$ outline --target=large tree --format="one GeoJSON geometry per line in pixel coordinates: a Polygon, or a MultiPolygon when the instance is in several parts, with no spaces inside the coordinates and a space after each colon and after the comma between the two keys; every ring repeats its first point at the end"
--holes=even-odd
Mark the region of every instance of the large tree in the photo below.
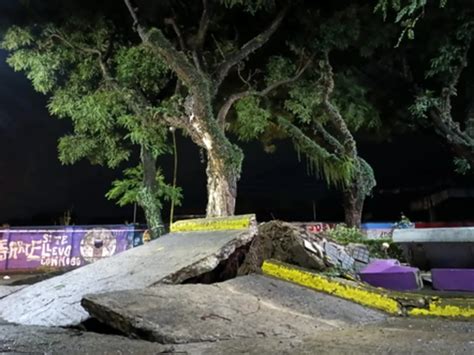
{"type": "Polygon", "coordinates": [[[236,78],[237,68],[250,58],[252,54],[267,44],[280,26],[288,11],[288,4],[265,1],[233,1],[223,0],[217,1],[188,2],[186,10],[178,8],[180,4],[163,3],[158,4],[147,1],[137,1],[135,5],[128,0],[124,1],[130,13],[133,24],[143,44],[156,55],[157,60],[163,60],[183,85],[182,90],[170,100],[170,108],[162,113],[168,123],[183,130],[198,146],[205,150],[207,158],[207,189],[208,195],[207,216],[222,216],[234,214],[237,192],[237,182],[240,176],[243,157],[241,149],[230,141],[216,113],[221,110],[225,96],[232,95],[232,85],[229,79],[236,78]],[[248,35],[248,30],[242,28],[243,21],[234,21],[238,14],[252,23],[247,27],[256,31],[253,35],[248,35]],[[273,20],[260,22],[256,15],[261,12],[273,16],[273,20]],[[174,36],[169,35],[168,27],[173,30],[174,36]],[[240,32],[244,33],[244,40],[239,36],[240,32]]]}
{"type": "Polygon", "coordinates": [[[260,138],[271,150],[274,138],[291,138],[298,152],[306,155],[309,171],[322,178],[329,184],[342,190],[346,223],[351,226],[360,226],[364,202],[376,184],[373,171],[367,162],[359,156],[355,134],[360,129],[373,128],[379,124],[378,112],[368,99],[368,89],[361,83],[360,76],[353,63],[336,59],[342,53],[348,53],[356,59],[363,46],[366,51],[376,48],[378,43],[369,44],[365,37],[368,33],[361,30],[361,18],[368,15],[368,8],[348,6],[339,11],[331,11],[322,16],[316,4],[299,10],[290,20],[289,28],[299,34],[286,42],[279,51],[280,55],[272,57],[265,67],[254,68],[254,74],[258,70],[265,72],[260,80],[253,79],[251,68],[243,78],[252,78],[243,80],[247,89],[231,96],[218,115],[225,122],[231,108],[235,108],[235,117],[230,127],[242,139],[260,138]],[[337,62],[337,73],[334,72],[332,62],[337,62]]]}
{"type": "Polygon", "coordinates": [[[121,31],[110,21],[85,11],[81,16],[29,26],[28,24],[11,27],[4,37],[3,47],[12,53],[7,61],[16,70],[24,70],[37,91],[50,96],[48,107],[52,114],[61,118],[70,118],[73,123],[73,132],[59,139],[59,157],[63,163],[70,164],[86,157],[93,163],[115,168],[138,153],[141,161],[137,167],[125,171],[125,180],[116,182],[108,197],[119,199],[120,204],[136,202],[143,208],[152,236],[159,236],[163,230],[161,211],[163,197],[176,199],[180,192],[165,184],[161,173],[157,168],[157,157],[167,151],[167,127],[157,117],[157,110],[151,101],[159,107],[161,96],[172,78],[165,65],[155,59],[148,49],[142,46],[133,46],[127,39],[128,33],[121,31]]]}

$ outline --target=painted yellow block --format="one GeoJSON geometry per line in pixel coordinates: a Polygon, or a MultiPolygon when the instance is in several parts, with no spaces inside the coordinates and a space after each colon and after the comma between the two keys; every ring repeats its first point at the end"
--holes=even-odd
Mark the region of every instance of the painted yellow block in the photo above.
{"type": "Polygon", "coordinates": [[[228,217],[205,218],[199,219],[193,219],[178,221],[172,224],[170,228],[170,232],[180,232],[203,231],[237,230],[250,228],[254,224],[256,219],[254,214],[245,215],[228,217]]]}
{"type": "Polygon", "coordinates": [[[397,315],[402,314],[402,310],[400,304],[395,300],[382,293],[378,293],[368,289],[354,285],[346,284],[322,275],[313,273],[282,263],[275,261],[269,260],[264,262],[262,269],[264,274],[295,283],[318,291],[323,292],[367,306],[397,315]]]}

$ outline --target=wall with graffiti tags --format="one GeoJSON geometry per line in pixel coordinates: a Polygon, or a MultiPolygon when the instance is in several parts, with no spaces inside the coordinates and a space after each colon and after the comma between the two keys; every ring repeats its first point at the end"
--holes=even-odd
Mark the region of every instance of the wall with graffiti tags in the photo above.
{"type": "Polygon", "coordinates": [[[132,226],[114,225],[116,226],[82,226],[54,227],[41,229],[37,228],[16,228],[0,229],[0,271],[26,271],[74,268],[111,256],[143,243],[143,229],[132,226]]]}

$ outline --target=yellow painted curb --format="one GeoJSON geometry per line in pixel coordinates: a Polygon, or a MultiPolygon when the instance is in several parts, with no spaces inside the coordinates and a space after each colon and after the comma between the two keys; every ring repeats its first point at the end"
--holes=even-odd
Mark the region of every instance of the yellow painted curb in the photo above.
{"type": "Polygon", "coordinates": [[[400,315],[402,311],[400,304],[396,301],[385,295],[368,290],[361,287],[342,283],[334,279],[317,274],[312,273],[286,264],[275,261],[264,261],[262,268],[264,274],[288,281],[319,291],[340,297],[367,306],[387,312],[391,314],[400,315]]]}
{"type": "Polygon", "coordinates": [[[414,308],[408,311],[408,315],[415,316],[425,316],[442,317],[453,318],[457,319],[462,318],[468,319],[469,318],[474,318],[474,304],[471,299],[439,299],[429,303],[428,308],[414,308]]]}
{"type": "Polygon", "coordinates": [[[301,285],[318,291],[323,292],[349,300],[362,305],[381,310],[393,315],[426,316],[450,318],[455,319],[474,319],[474,297],[459,298],[451,297],[445,297],[399,292],[381,289],[352,282],[328,277],[299,268],[295,266],[272,260],[268,260],[263,263],[262,268],[264,274],[301,285]]]}
{"type": "Polygon", "coordinates": [[[250,228],[255,223],[256,219],[254,214],[249,214],[247,215],[224,217],[193,219],[178,221],[172,224],[170,228],[170,232],[180,232],[203,231],[237,230],[250,228]]]}

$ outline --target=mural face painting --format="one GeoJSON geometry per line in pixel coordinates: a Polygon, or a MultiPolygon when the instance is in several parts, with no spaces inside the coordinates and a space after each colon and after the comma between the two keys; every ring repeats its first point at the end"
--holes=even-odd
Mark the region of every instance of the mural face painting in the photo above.
{"type": "Polygon", "coordinates": [[[51,269],[73,268],[111,256],[137,245],[137,241],[142,239],[143,230],[136,229],[132,226],[84,227],[63,227],[47,229],[0,229],[0,271],[31,270],[46,268],[51,269]]]}

